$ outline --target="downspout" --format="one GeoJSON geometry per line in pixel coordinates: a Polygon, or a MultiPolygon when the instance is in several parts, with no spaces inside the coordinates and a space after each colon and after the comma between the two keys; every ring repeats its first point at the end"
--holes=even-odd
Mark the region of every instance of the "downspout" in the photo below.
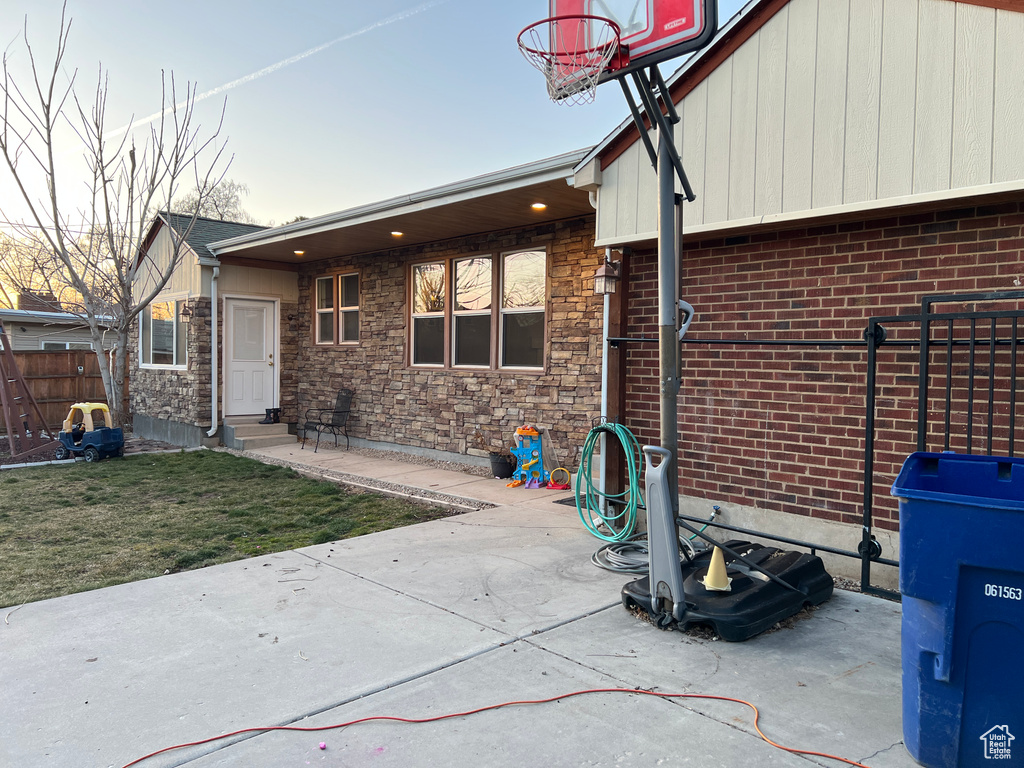
{"type": "Polygon", "coordinates": [[[219,395],[218,378],[218,365],[219,361],[218,346],[218,304],[217,289],[219,273],[219,266],[214,266],[211,281],[211,428],[207,433],[207,437],[214,437],[218,430],[218,399],[219,395]]]}
{"type": "MultiPolygon", "coordinates": [[[[608,413],[608,385],[609,373],[608,369],[609,347],[609,335],[608,330],[610,318],[610,308],[611,296],[606,293],[603,297],[602,352],[601,368],[602,372],[601,395],[601,406],[600,415],[602,424],[607,423],[608,413]]],[[[600,480],[599,485],[600,513],[607,514],[606,487],[606,482],[608,467],[607,444],[607,436],[603,431],[599,438],[600,452],[600,480]]],[[[605,248],[605,263],[611,262],[612,257],[612,248],[605,248]]]]}

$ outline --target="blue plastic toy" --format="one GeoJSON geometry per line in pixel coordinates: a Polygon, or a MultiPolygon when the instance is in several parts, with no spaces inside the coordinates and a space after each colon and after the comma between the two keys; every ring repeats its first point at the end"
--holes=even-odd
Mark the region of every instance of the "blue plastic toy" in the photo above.
{"type": "Polygon", "coordinates": [[[513,487],[524,485],[528,488],[541,488],[546,487],[550,477],[549,473],[544,467],[540,433],[530,425],[524,425],[516,430],[516,434],[519,438],[518,445],[511,448],[511,452],[517,457],[517,467],[513,475],[513,479],[506,487],[513,487]]]}

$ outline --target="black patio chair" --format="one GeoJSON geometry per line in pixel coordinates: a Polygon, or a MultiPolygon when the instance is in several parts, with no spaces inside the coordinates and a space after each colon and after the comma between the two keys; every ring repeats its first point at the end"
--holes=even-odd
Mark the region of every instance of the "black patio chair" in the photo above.
{"type": "Polygon", "coordinates": [[[301,448],[303,449],[310,430],[316,432],[317,438],[314,453],[318,448],[321,434],[333,434],[336,447],[338,443],[338,434],[346,436],[346,449],[349,449],[349,437],[347,433],[347,424],[350,416],[353,392],[347,389],[343,389],[338,392],[334,408],[306,410],[301,448]]]}

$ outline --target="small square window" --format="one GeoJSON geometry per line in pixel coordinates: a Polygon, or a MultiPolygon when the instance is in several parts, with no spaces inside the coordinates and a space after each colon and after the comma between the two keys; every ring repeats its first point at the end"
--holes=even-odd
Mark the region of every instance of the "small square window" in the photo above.
{"type": "Polygon", "coordinates": [[[338,343],[356,343],[359,339],[360,301],[358,272],[316,278],[315,284],[314,327],[315,343],[319,345],[332,345],[338,343]]]}

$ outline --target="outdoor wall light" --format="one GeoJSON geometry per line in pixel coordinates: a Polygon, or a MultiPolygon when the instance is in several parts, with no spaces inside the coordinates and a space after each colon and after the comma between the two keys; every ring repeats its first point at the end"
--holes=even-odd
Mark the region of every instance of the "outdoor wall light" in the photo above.
{"type": "Polygon", "coordinates": [[[183,304],[181,309],[179,313],[179,318],[181,322],[185,323],[189,323],[194,314],[192,308],[187,304],[183,304]]]}
{"type": "Polygon", "coordinates": [[[617,290],[617,286],[620,276],[619,272],[620,266],[620,262],[615,262],[607,261],[599,267],[594,276],[594,291],[596,295],[614,294],[617,290]]]}

